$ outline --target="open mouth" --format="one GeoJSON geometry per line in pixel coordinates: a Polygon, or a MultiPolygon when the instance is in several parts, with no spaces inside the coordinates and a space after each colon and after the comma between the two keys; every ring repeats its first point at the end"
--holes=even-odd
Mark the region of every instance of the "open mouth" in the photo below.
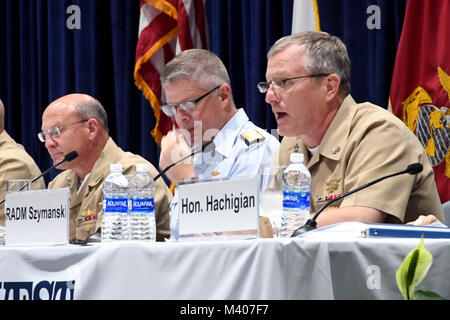
{"type": "Polygon", "coordinates": [[[279,120],[285,118],[287,115],[287,113],[283,112],[276,112],[275,115],[276,120],[279,120]]]}

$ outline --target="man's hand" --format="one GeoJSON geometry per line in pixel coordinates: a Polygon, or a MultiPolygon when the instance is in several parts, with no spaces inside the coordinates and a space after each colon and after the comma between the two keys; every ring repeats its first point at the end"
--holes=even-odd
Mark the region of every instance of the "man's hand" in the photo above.
{"type": "Polygon", "coordinates": [[[435,222],[439,220],[433,215],[420,215],[416,220],[408,223],[406,224],[410,225],[425,226],[435,222]]]}
{"type": "MultiPolygon", "coordinates": [[[[167,167],[185,156],[189,155],[191,151],[182,134],[171,130],[167,135],[162,138],[161,143],[161,149],[159,167],[163,170],[167,167]]],[[[188,157],[187,159],[169,169],[165,174],[169,178],[172,183],[177,184],[181,180],[188,178],[192,178],[196,177],[192,162],[192,157],[188,157]]]]}

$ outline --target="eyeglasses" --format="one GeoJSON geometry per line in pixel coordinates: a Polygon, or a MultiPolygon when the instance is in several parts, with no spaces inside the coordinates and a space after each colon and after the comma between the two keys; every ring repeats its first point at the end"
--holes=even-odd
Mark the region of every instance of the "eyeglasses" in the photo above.
{"type": "Polygon", "coordinates": [[[266,93],[269,89],[271,84],[275,89],[280,89],[285,88],[288,84],[290,80],[305,78],[311,78],[316,77],[327,76],[330,74],[320,73],[320,74],[316,74],[300,76],[296,77],[289,78],[277,80],[273,80],[269,82],[261,82],[257,84],[257,87],[260,93],[266,93]]]}
{"type": "Polygon", "coordinates": [[[57,127],[53,127],[46,130],[42,130],[42,131],[38,133],[38,137],[41,142],[45,142],[46,140],[46,136],[48,135],[52,137],[52,138],[56,138],[60,136],[63,130],[63,129],[75,124],[85,122],[89,120],[87,119],[83,120],[82,120],[68,124],[68,125],[57,127]]]}
{"type": "Polygon", "coordinates": [[[182,102],[177,105],[172,105],[164,104],[166,105],[161,105],[160,108],[168,117],[172,117],[172,118],[176,116],[176,108],[179,108],[184,111],[188,113],[192,113],[195,109],[198,102],[204,98],[217,89],[221,87],[221,85],[219,85],[214,88],[203,95],[194,100],[185,102],[182,102]]]}

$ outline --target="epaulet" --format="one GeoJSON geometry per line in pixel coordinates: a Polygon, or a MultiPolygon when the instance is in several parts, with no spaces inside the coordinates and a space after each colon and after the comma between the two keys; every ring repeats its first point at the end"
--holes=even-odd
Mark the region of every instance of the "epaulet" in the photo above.
{"type": "Polygon", "coordinates": [[[257,143],[264,140],[265,138],[264,136],[260,134],[257,130],[253,129],[249,129],[249,130],[242,131],[240,135],[244,140],[248,146],[249,146],[254,143],[257,143]]]}

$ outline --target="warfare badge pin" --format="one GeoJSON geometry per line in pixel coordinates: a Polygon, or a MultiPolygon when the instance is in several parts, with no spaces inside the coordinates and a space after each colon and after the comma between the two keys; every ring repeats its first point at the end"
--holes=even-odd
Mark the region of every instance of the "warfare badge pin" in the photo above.
{"type": "Polygon", "coordinates": [[[341,180],[340,178],[338,179],[331,179],[330,181],[326,182],[327,190],[328,193],[331,194],[336,190],[339,188],[339,184],[341,180]]]}

